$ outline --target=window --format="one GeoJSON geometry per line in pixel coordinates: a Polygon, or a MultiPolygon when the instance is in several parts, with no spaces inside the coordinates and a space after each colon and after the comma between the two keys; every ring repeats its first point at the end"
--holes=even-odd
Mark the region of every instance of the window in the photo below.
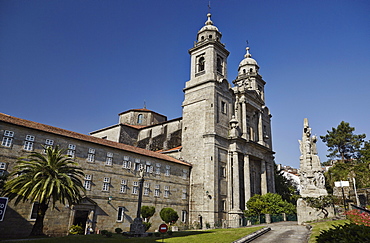
{"type": "Polygon", "coordinates": [[[45,145],[47,145],[52,146],[54,143],[54,141],[50,139],[46,139],[45,141],[45,145]]]}
{"type": "Polygon", "coordinates": [[[144,195],[147,196],[149,195],[150,190],[149,186],[150,188],[150,183],[148,182],[144,182],[144,195]]]}
{"type": "Polygon", "coordinates": [[[170,193],[170,189],[169,186],[165,186],[164,189],[164,197],[168,198],[170,193]]]}
{"type": "Polygon", "coordinates": [[[154,194],[155,197],[159,197],[160,191],[160,185],[155,185],[155,189],[154,194]]]}
{"type": "Polygon", "coordinates": [[[137,118],[137,122],[138,124],[142,124],[143,120],[143,115],[141,114],[139,114],[137,118]]]}
{"type": "Polygon", "coordinates": [[[12,131],[5,130],[4,132],[4,136],[10,137],[14,137],[14,132],[12,131]]]}
{"type": "Polygon", "coordinates": [[[183,169],[182,172],[182,177],[183,179],[187,179],[188,175],[188,171],[185,169],[183,169]]]}
{"type": "Polygon", "coordinates": [[[221,73],[222,75],[223,71],[223,59],[221,57],[217,57],[217,72],[221,73]]]}
{"type": "Polygon", "coordinates": [[[88,151],[87,158],[87,162],[94,162],[95,160],[95,149],[91,148],[89,148],[88,151]]]}
{"type": "Polygon", "coordinates": [[[88,174],[85,174],[84,183],[84,188],[87,190],[91,190],[91,185],[92,181],[91,183],[92,179],[92,175],[88,174]]]}
{"type": "Polygon", "coordinates": [[[32,151],[33,149],[33,143],[35,139],[35,137],[31,135],[26,135],[25,141],[24,143],[24,147],[23,149],[28,151],[32,151]]]}
{"type": "Polygon", "coordinates": [[[127,191],[127,180],[123,179],[121,181],[120,193],[126,193],[127,191]]]}
{"type": "Polygon", "coordinates": [[[221,113],[223,114],[227,114],[227,107],[226,102],[222,101],[221,102],[221,113]]]}
{"type": "Polygon", "coordinates": [[[181,222],[185,223],[186,221],[187,215],[187,211],[186,210],[182,210],[181,215],[181,222]]]}
{"type": "Polygon", "coordinates": [[[68,146],[67,155],[72,158],[74,158],[75,154],[75,152],[76,146],[72,144],[69,144],[68,146]]]}
{"type": "Polygon", "coordinates": [[[32,208],[30,218],[31,220],[35,220],[37,218],[37,214],[39,206],[39,202],[34,202],[32,206],[32,208]]]}
{"type": "Polygon", "coordinates": [[[225,166],[221,166],[221,177],[226,178],[226,167],[225,166]]]}
{"type": "Polygon", "coordinates": [[[222,200],[221,203],[221,211],[226,211],[226,200],[222,200]]]}
{"type": "Polygon", "coordinates": [[[156,165],[156,169],[155,174],[159,176],[161,174],[160,170],[161,164],[157,163],[156,165]]]}
{"type": "Polygon", "coordinates": [[[125,207],[120,206],[119,208],[118,206],[117,221],[119,222],[123,222],[124,218],[124,215],[125,207]]]}
{"type": "Polygon", "coordinates": [[[3,162],[0,162],[0,170],[6,170],[7,164],[3,162]]]}
{"type": "Polygon", "coordinates": [[[4,136],[2,140],[2,146],[9,147],[11,147],[14,134],[14,132],[12,131],[5,130],[4,132],[4,136]]]}
{"type": "Polygon", "coordinates": [[[198,72],[201,72],[205,70],[205,59],[202,55],[198,60],[198,72]]]}
{"type": "Polygon", "coordinates": [[[127,169],[131,169],[131,161],[128,161],[124,160],[123,163],[123,168],[127,169]]]}
{"type": "Polygon", "coordinates": [[[170,176],[170,166],[166,165],[165,176],[170,176]]]}
{"type": "Polygon", "coordinates": [[[187,194],[186,189],[183,189],[182,192],[182,199],[186,199],[187,198],[187,194]]]}
{"type": "Polygon", "coordinates": [[[102,192],[103,191],[109,191],[110,183],[110,178],[108,177],[104,177],[103,184],[102,192]]]}
{"type": "Polygon", "coordinates": [[[113,153],[109,152],[107,154],[106,161],[105,165],[112,166],[113,160],[113,153]]]}
{"type": "Polygon", "coordinates": [[[133,187],[132,194],[138,194],[138,181],[134,181],[133,183],[133,187]]]}

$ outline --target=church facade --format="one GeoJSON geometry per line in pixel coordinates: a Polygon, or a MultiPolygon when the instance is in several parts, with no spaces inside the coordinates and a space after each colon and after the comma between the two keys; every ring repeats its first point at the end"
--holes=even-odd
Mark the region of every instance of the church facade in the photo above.
{"type": "MultiPolygon", "coordinates": [[[[66,234],[69,227],[77,222],[82,222],[85,227],[92,227],[95,231],[105,229],[112,231],[118,227],[128,231],[130,222],[136,215],[138,169],[144,169],[146,174],[143,205],[156,206],[156,213],[151,221],[155,230],[160,222],[159,212],[162,207],[172,207],[179,213],[180,222],[205,228],[207,223],[212,227],[236,227],[241,226],[246,203],[252,195],[275,192],[274,177],[274,153],[272,149],[271,126],[271,115],[265,103],[264,81],[259,73],[259,66],[247,49],[244,58],[239,64],[237,77],[230,84],[227,80],[227,60],[229,53],[221,41],[222,35],[209,15],[205,25],[197,32],[197,40],[189,51],[191,58],[190,78],[185,84],[182,117],[170,120],[165,116],[145,108],[128,110],[119,114],[118,123],[92,132],[88,136],[2,114],[0,116],[0,134],[2,141],[0,148],[0,173],[10,173],[18,157],[25,156],[32,151],[42,151],[42,145],[60,145],[78,162],[85,172],[86,198],[78,205],[59,205],[57,211],[50,211],[45,220],[49,235],[66,234]]],[[[32,215],[35,205],[17,205],[9,204],[10,209],[4,217],[11,221],[0,222],[0,231],[10,233],[17,219],[29,228],[32,224],[32,215]]]]}
{"type": "Polygon", "coordinates": [[[132,110],[119,114],[119,124],[92,132],[92,136],[101,137],[155,151],[159,151],[191,164],[189,204],[189,221],[217,223],[227,221],[229,225],[236,226],[240,224],[246,202],[255,194],[264,194],[268,192],[275,192],[274,177],[274,160],[271,135],[271,115],[265,103],[264,81],[259,73],[259,67],[256,61],[252,58],[247,47],[245,55],[238,68],[238,76],[232,82],[234,87],[226,80],[227,74],[227,58],[229,53],[221,42],[222,34],[213,23],[208,13],[208,19],[203,27],[197,32],[197,39],[194,45],[189,51],[191,58],[190,80],[186,82],[184,90],[183,117],[169,121],[164,117],[154,112],[144,109],[132,110]]]}

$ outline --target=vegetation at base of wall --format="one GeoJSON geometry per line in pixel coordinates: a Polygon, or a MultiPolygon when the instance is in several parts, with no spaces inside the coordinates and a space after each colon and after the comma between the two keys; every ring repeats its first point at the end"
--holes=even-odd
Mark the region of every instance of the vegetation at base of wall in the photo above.
{"type": "Polygon", "coordinates": [[[248,209],[244,211],[246,217],[253,216],[257,216],[263,214],[279,214],[283,213],[290,214],[295,214],[296,212],[296,206],[282,199],[281,195],[272,193],[266,193],[268,194],[261,195],[257,194],[250,198],[246,204],[247,208],[248,209]]]}
{"type": "Polygon", "coordinates": [[[366,212],[361,212],[361,211],[357,209],[353,209],[344,213],[348,216],[347,217],[351,222],[352,223],[359,225],[364,225],[370,227],[370,214],[366,212]]]}
{"type": "Polygon", "coordinates": [[[83,230],[82,226],[78,225],[72,225],[69,230],[69,234],[72,235],[77,235],[75,234],[82,235],[84,234],[84,228],[83,230]]]}
{"type": "Polygon", "coordinates": [[[162,220],[166,223],[173,224],[177,221],[179,217],[177,213],[174,209],[170,208],[162,208],[162,210],[160,212],[160,216],[162,220]]]}
{"type": "Polygon", "coordinates": [[[309,223],[312,227],[309,243],[315,243],[316,241],[316,236],[318,236],[322,230],[327,230],[334,226],[338,225],[342,225],[351,221],[347,220],[327,220],[329,221],[324,221],[312,223],[309,223]]]}
{"type": "Polygon", "coordinates": [[[150,226],[151,228],[152,223],[148,222],[143,222],[143,224],[145,227],[145,231],[149,230],[150,226]]]}
{"type": "Polygon", "coordinates": [[[115,232],[118,234],[122,233],[123,230],[121,228],[117,228],[116,227],[115,232]]]}
{"type": "Polygon", "coordinates": [[[106,235],[108,232],[108,230],[101,230],[100,233],[102,235],[106,235]]]}
{"type": "Polygon", "coordinates": [[[322,210],[320,211],[324,214],[324,218],[327,218],[329,214],[326,208],[327,208],[334,205],[334,197],[331,195],[326,195],[328,196],[312,197],[306,197],[302,199],[307,203],[308,207],[309,206],[316,209],[317,211],[322,210]]]}
{"type": "Polygon", "coordinates": [[[363,225],[357,225],[352,223],[348,223],[343,225],[334,226],[330,229],[321,231],[320,235],[316,237],[316,239],[318,243],[336,242],[347,242],[362,243],[366,243],[370,242],[370,227],[363,225]]]}

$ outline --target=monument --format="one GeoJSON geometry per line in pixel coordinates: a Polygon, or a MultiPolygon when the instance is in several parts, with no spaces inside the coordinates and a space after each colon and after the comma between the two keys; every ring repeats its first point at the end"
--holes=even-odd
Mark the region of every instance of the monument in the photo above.
{"type": "Polygon", "coordinates": [[[140,173],[139,186],[138,205],[136,218],[134,220],[132,224],[130,224],[130,233],[131,233],[135,236],[139,237],[144,236],[146,236],[145,232],[146,230],[141,217],[140,218],[141,212],[142,194],[144,178],[144,170],[142,169],[141,168],[140,173]]]}
{"type": "MultiPolygon", "coordinates": [[[[302,224],[303,222],[315,220],[326,217],[325,215],[314,208],[308,206],[304,198],[309,197],[317,198],[321,196],[325,196],[328,195],[327,191],[325,188],[325,179],[318,154],[316,145],[317,137],[311,135],[311,129],[309,126],[308,120],[306,117],[304,120],[304,125],[303,129],[302,140],[299,140],[301,156],[300,157],[300,194],[302,198],[298,199],[297,204],[297,208],[298,224],[302,224]]],[[[328,215],[333,215],[333,208],[327,208],[328,215]]]]}

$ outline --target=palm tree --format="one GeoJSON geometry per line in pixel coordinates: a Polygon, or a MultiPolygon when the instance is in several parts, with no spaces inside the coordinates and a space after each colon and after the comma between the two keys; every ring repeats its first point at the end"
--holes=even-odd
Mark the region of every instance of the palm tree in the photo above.
{"type": "Polygon", "coordinates": [[[67,202],[71,205],[77,202],[82,198],[81,193],[85,191],[81,180],[84,174],[81,168],[77,167],[79,165],[73,161],[69,157],[64,154],[65,150],[60,150],[58,146],[54,148],[50,147],[45,148],[45,154],[33,152],[25,158],[20,158],[14,168],[14,171],[9,175],[9,179],[5,184],[3,194],[9,197],[9,200],[15,199],[15,206],[20,202],[30,201],[39,203],[36,220],[31,232],[30,236],[39,235],[43,235],[44,217],[50,203],[55,207],[56,202],[64,204],[67,202]]]}

